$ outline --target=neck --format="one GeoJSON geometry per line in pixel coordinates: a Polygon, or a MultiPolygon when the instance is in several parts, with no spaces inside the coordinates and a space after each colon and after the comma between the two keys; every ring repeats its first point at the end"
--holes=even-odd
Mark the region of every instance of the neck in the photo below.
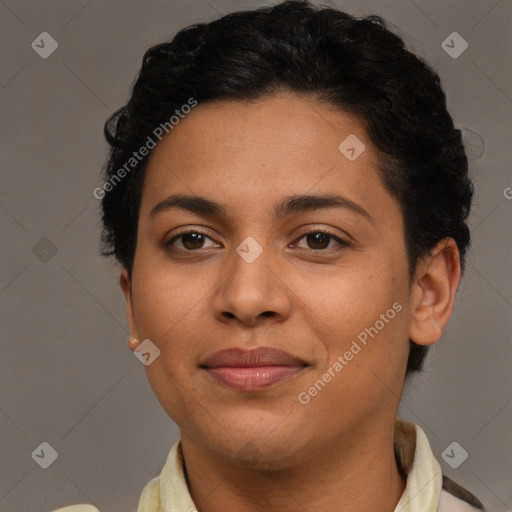
{"type": "Polygon", "coordinates": [[[405,488],[405,479],[400,475],[394,453],[393,438],[393,424],[391,428],[375,430],[371,432],[359,432],[357,436],[343,437],[305,449],[306,454],[299,456],[294,463],[278,469],[240,467],[235,460],[225,460],[220,457],[205,452],[184,434],[181,439],[189,491],[199,512],[223,512],[230,509],[239,512],[253,512],[265,510],[278,510],[282,512],[294,512],[298,510],[342,510],[346,512],[367,512],[378,510],[385,512],[393,512],[405,488]]]}

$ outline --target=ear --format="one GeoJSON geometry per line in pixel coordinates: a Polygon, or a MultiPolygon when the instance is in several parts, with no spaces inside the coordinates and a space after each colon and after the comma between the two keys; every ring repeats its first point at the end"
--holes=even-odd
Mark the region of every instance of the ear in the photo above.
{"type": "Polygon", "coordinates": [[[461,278],[461,272],[459,252],[455,241],[451,238],[446,238],[439,242],[429,255],[418,263],[411,291],[411,325],[408,339],[419,345],[432,345],[440,339],[452,313],[456,294],[461,278]]]}
{"type": "Polygon", "coordinates": [[[131,279],[129,275],[127,270],[123,267],[120,277],[119,283],[125,297],[126,303],[126,311],[127,319],[130,330],[130,336],[139,339],[133,308],[132,298],[131,283],[131,279]]]}

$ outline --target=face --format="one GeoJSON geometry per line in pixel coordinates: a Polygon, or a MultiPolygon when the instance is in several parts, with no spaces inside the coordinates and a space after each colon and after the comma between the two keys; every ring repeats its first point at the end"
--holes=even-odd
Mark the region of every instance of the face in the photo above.
{"type": "Polygon", "coordinates": [[[367,426],[394,420],[404,380],[411,318],[409,303],[409,278],[401,210],[377,174],[377,154],[358,118],[309,98],[280,94],[249,104],[233,101],[219,101],[197,106],[155,148],[149,161],[141,202],[137,244],[130,291],[126,271],[123,279],[132,334],[140,340],[150,339],[162,352],[146,369],[151,385],[162,406],[180,428],[182,439],[218,456],[240,460],[252,442],[265,463],[283,466],[315,449],[332,446],[332,439],[359,434],[367,426]],[[298,365],[261,369],[205,368],[205,362],[218,351],[234,348],[250,349],[267,346],[288,353],[298,365]],[[180,202],[164,201],[175,195],[200,197],[218,205],[180,202]],[[321,196],[325,200],[306,198],[289,201],[294,196],[321,196]]]}

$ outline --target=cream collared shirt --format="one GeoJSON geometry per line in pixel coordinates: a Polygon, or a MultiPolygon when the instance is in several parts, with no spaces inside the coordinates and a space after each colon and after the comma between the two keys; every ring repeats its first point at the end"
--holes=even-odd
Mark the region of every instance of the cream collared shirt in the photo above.
{"type": "MultiPolygon", "coordinates": [[[[479,510],[451,494],[442,488],[443,478],[440,465],[434,456],[425,433],[418,425],[398,418],[395,424],[395,450],[400,467],[407,475],[406,487],[393,512],[474,512],[479,510]]],[[[139,502],[137,512],[197,512],[189,492],[184,472],[182,455],[178,440],[172,447],[160,475],[149,481],[143,489],[139,502]]],[[[74,505],[56,510],[52,512],[100,512],[97,508],[91,505],[74,505]]]]}

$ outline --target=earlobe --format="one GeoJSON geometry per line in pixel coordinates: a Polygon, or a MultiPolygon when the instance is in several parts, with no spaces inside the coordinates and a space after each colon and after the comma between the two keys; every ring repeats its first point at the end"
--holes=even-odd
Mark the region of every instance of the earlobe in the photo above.
{"type": "Polygon", "coordinates": [[[133,351],[139,346],[140,342],[138,339],[130,335],[128,338],[127,343],[129,350],[133,351]]]}
{"type": "Polygon", "coordinates": [[[128,346],[132,351],[139,345],[139,338],[133,308],[131,279],[127,270],[123,268],[120,275],[119,283],[125,297],[126,305],[126,311],[127,319],[130,330],[130,335],[128,339],[128,346]]]}
{"type": "Polygon", "coordinates": [[[417,265],[415,279],[411,295],[411,324],[409,338],[418,345],[431,345],[439,341],[452,313],[456,294],[460,281],[461,273],[459,252],[455,241],[449,237],[439,242],[429,255],[417,265]]]}

